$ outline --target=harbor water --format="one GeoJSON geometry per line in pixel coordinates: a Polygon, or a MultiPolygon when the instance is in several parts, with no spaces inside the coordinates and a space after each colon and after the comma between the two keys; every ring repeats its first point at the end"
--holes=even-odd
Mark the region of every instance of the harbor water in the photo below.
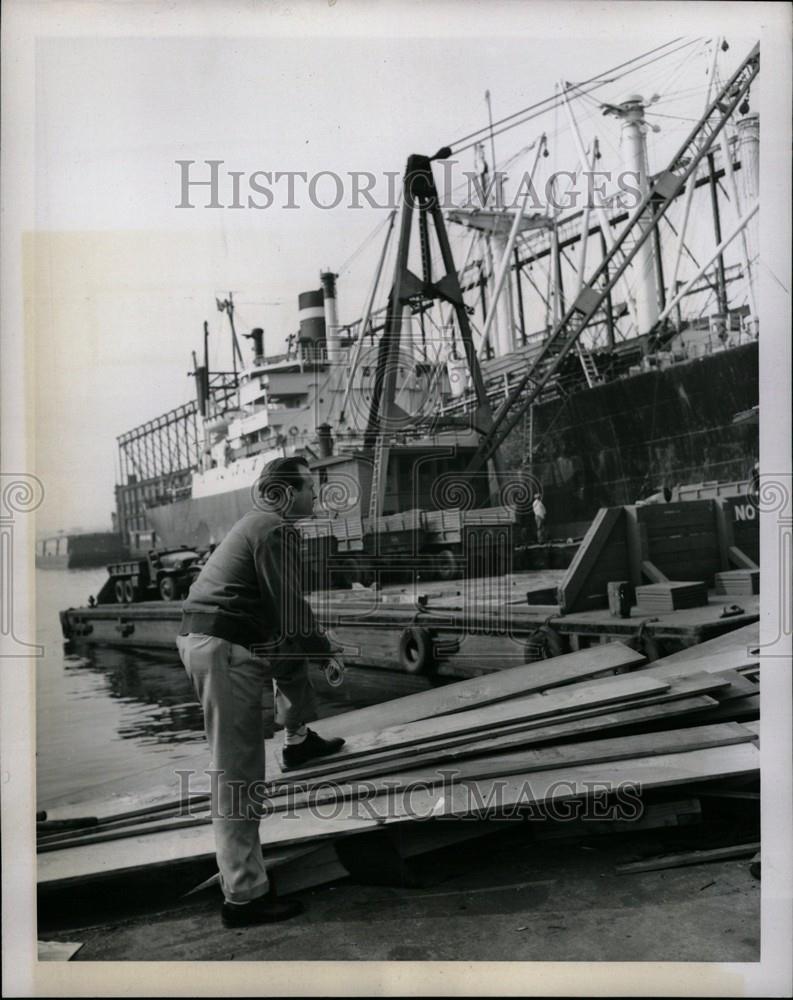
{"type": "MultiPolygon", "coordinates": [[[[36,800],[38,809],[135,793],[144,794],[150,789],[174,783],[174,770],[193,766],[203,769],[208,763],[201,710],[176,651],[158,650],[148,651],[87,646],[70,652],[65,649],[59,621],[59,610],[85,605],[107,579],[105,569],[61,570],[37,570],[37,642],[43,646],[43,656],[36,661],[36,719],[37,733],[36,800]]],[[[320,717],[325,717],[418,690],[422,682],[404,675],[348,668],[342,687],[318,686],[320,717]]],[[[266,728],[272,726],[272,691],[267,690],[263,704],[266,728]]]]}

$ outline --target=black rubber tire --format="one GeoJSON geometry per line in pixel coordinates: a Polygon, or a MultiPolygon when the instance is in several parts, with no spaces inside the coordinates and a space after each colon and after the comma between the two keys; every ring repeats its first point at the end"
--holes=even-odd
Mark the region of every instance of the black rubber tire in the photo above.
{"type": "Polygon", "coordinates": [[[161,578],[158,585],[159,594],[163,601],[170,602],[178,599],[180,595],[179,591],[180,589],[173,577],[165,575],[161,578]]]}
{"type": "Polygon", "coordinates": [[[446,548],[438,552],[435,557],[436,574],[440,580],[446,581],[454,579],[458,576],[457,558],[451,549],[446,548]]]}
{"type": "Polygon", "coordinates": [[[530,637],[524,649],[524,662],[529,663],[541,659],[549,659],[567,652],[567,642],[551,626],[543,625],[538,628],[530,637]]]}
{"type": "Polygon", "coordinates": [[[125,586],[125,581],[122,579],[117,579],[114,584],[114,590],[116,602],[120,604],[126,603],[125,586]]]}
{"type": "Polygon", "coordinates": [[[410,674],[428,673],[434,664],[433,637],[429,630],[417,627],[412,627],[404,630],[400,637],[398,649],[398,659],[403,671],[410,674]]]}
{"type": "Polygon", "coordinates": [[[132,603],[136,601],[137,597],[137,589],[130,578],[124,581],[125,603],[132,603]]]}

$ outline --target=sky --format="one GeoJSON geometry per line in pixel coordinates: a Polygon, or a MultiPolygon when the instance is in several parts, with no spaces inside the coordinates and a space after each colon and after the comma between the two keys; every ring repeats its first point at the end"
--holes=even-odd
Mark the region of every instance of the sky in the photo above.
{"type": "MultiPolygon", "coordinates": [[[[350,206],[350,171],[366,171],[376,176],[376,198],[385,199],[387,172],[400,172],[410,152],[429,153],[487,124],[486,89],[496,120],[550,95],[559,79],[581,81],[681,35],[679,20],[655,3],[639,18],[623,5],[556,5],[554,20],[536,16],[551,8],[538,4],[384,4],[379,19],[356,3],[330,9],[311,3],[254,8],[220,3],[175,8],[206,12],[158,32],[154,18],[78,32],[41,31],[35,42],[33,128],[34,220],[23,241],[26,332],[34,367],[36,468],[46,491],[38,529],[110,527],[118,434],[188,400],[193,394],[191,351],[200,349],[204,319],[209,321],[212,367],[230,362],[227,320],[216,309],[215,298],[234,292],[239,332],[263,325],[268,353],[276,353],[297,326],[297,295],[317,286],[320,268],[339,272],[339,311],[342,322],[359,317],[372,277],[387,209],[350,206]],[[335,172],[345,180],[341,205],[326,211],[311,204],[304,183],[296,182],[295,208],[287,208],[284,184],[271,184],[275,203],[262,211],[247,206],[248,178],[257,171],[335,172]],[[241,173],[242,209],[207,207],[207,189],[190,188],[194,208],[177,207],[182,199],[180,161],[193,161],[194,180],[208,177],[207,160],[219,160],[221,202],[233,202],[231,170],[241,173]],[[594,6],[608,14],[593,20],[594,6]]],[[[574,167],[577,159],[568,124],[556,115],[496,137],[497,160],[504,163],[548,129],[550,157],[546,169],[574,167]]],[[[701,45],[657,66],[645,79],[662,93],[700,87],[709,66],[708,50],[701,45]]],[[[651,157],[676,144],[691,123],[670,118],[650,138],[651,157]]],[[[739,29],[724,69],[748,53],[752,32],[739,29]]],[[[613,129],[591,104],[581,110],[583,128],[613,129]]],[[[602,99],[618,100],[633,92],[627,79],[603,90],[602,99]]],[[[725,29],[706,18],[694,26],[703,38],[725,29]]],[[[327,179],[316,188],[319,198],[332,199],[335,189],[327,179]]],[[[461,155],[460,170],[474,168],[471,150],[461,155]]],[[[130,4],[156,12],[174,4],[130,4]]],[[[532,156],[525,153],[516,165],[527,170],[532,156]]]]}

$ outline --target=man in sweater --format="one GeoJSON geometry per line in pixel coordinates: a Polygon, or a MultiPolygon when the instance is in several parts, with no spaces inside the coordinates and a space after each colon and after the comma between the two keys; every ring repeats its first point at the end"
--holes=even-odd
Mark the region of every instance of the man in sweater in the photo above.
{"type": "Polygon", "coordinates": [[[259,817],[265,769],[262,699],[266,683],[275,682],[276,720],[284,725],[283,769],[300,767],[309,760],[337,752],[345,741],[339,738],[324,740],[304,724],[316,718],[314,695],[308,679],[308,660],[326,662],[334,657],[334,647],[318,626],[301,589],[299,535],[291,522],[314,512],[314,484],[305,460],[295,457],[278,459],[266,466],[256,485],[255,507],[235,524],[209,558],[184,601],[182,623],[177,642],[179,654],[202,705],[214,772],[212,802],[216,852],[224,898],[221,917],[225,926],[241,926],[287,919],[303,909],[297,901],[277,900],[271,895],[259,839],[259,817]]]}

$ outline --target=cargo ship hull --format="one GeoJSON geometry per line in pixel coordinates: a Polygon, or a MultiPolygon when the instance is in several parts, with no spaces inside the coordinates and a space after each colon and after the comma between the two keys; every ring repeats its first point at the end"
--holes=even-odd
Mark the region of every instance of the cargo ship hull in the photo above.
{"type": "MultiPolygon", "coordinates": [[[[691,483],[748,479],[759,452],[757,421],[735,422],[735,416],[758,406],[758,345],[756,341],[682,363],[628,376],[534,407],[534,442],[535,458],[532,473],[541,485],[550,525],[589,520],[600,507],[631,503],[661,488],[691,483]]],[[[251,504],[250,486],[210,496],[188,498],[149,508],[146,515],[160,545],[202,547],[219,540],[251,504]]],[[[528,443],[518,427],[505,444],[505,458],[512,469],[523,467],[528,443]]]]}

